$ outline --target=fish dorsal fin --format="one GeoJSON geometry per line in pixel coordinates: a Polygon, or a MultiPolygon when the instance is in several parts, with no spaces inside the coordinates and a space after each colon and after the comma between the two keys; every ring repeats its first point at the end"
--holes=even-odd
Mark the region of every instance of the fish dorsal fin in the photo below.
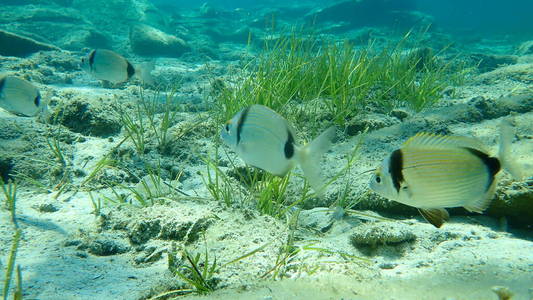
{"type": "Polygon", "coordinates": [[[424,218],[427,221],[437,228],[440,228],[445,221],[449,220],[449,215],[447,211],[445,209],[441,208],[436,208],[424,209],[420,208],[418,209],[420,213],[424,218]]]}
{"type": "Polygon", "coordinates": [[[419,147],[431,147],[443,149],[448,148],[455,148],[459,147],[466,148],[472,148],[482,152],[488,153],[486,147],[478,140],[474,138],[469,137],[457,136],[447,136],[421,132],[410,138],[402,145],[402,148],[419,147]]]}

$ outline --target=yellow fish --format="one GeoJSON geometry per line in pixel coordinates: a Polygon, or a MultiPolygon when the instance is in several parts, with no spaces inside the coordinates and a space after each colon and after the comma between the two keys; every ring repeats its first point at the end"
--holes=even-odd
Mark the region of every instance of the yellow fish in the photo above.
{"type": "Polygon", "coordinates": [[[410,138],[398,149],[392,152],[376,170],[370,181],[370,188],[378,194],[386,198],[417,208],[425,219],[436,227],[440,227],[450,216],[444,208],[455,207],[463,207],[469,211],[481,213],[488,207],[493,197],[497,181],[497,175],[503,167],[515,178],[522,178],[520,170],[511,162],[509,149],[514,133],[511,126],[507,121],[503,121],[500,128],[500,149],[498,157],[492,157],[482,143],[476,139],[467,137],[437,135],[426,133],[420,133],[410,138]]]}

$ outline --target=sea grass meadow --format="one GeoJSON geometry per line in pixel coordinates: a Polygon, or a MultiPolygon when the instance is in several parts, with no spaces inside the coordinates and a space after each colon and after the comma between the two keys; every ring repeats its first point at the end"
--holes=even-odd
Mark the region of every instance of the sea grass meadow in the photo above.
{"type": "MultiPolygon", "coordinates": [[[[1,299],[282,299],[307,299],[533,299],[533,39],[532,2],[527,0],[496,1],[366,0],[245,1],[99,0],[0,0],[0,265],[1,299]],[[482,162],[497,160],[499,165],[487,187],[487,207],[473,213],[467,204],[446,206],[450,217],[439,227],[416,208],[440,208],[404,204],[381,196],[369,184],[385,158],[391,178],[415,185],[408,177],[398,179],[397,168],[408,174],[392,157],[408,138],[422,133],[473,138],[482,162]],[[289,135],[282,151],[290,170],[281,176],[268,171],[277,154],[266,153],[259,164],[247,163],[250,156],[277,141],[266,135],[254,144],[246,139],[258,132],[289,135]],[[281,134],[266,117],[257,125],[241,114],[260,104],[281,115],[284,130],[281,134]],[[335,134],[318,156],[311,153],[315,139],[332,126],[335,134]],[[309,179],[307,164],[320,170],[321,191],[309,179]],[[233,148],[222,133],[236,127],[240,147],[233,148]],[[506,124],[512,134],[505,143],[506,124]],[[230,122],[237,115],[237,124],[230,122]]],[[[466,185],[464,176],[453,182],[459,188],[466,185]]],[[[436,166],[434,178],[448,178],[436,166]]],[[[440,154],[437,165],[452,158],[440,154]]]]}

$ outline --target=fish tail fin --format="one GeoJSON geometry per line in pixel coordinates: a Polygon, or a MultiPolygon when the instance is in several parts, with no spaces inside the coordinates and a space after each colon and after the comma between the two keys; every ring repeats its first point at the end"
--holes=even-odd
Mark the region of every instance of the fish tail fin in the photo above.
{"type": "Polygon", "coordinates": [[[320,198],[323,194],[324,183],[320,174],[320,160],[324,153],[329,150],[336,132],[336,128],[332,126],[326,130],[316,138],[302,148],[298,156],[298,162],[303,171],[304,175],[313,189],[320,198]]]}
{"type": "Polygon", "coordinates": [[[515,134],[514,129],[508,119],[503,119],[500,125],[500,145],[499,152],[498,156],[503,168],[512,175],[515,180],[519,180],[523,178],[523,173],[520,167],[512,157],[511,152],[511,146],[514,135],[515,134]]]}
{"type": "Polygon", "coordinates": [[[150,61],[142,64],[137,68],[136,73],[141,81],[145,84],[153,86],[155,85],[155,81],[151,74],[155,67],[155,63],[154,61],[150,61]]]}

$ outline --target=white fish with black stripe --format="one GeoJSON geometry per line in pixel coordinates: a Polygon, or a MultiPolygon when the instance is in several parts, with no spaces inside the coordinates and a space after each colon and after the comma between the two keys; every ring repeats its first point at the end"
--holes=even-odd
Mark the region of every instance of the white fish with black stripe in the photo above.
{"type": "Polygon", "coordinates": [[[256,104],[243,109],[227,122],[221,132],[221,137],[225,144],[232,148],[247,164],[260,168],[275,175],[284,176],[294,167],[298,165],[302,168],[304,175],[319,197],[323,191],[323,181],[320,175],[319,163],[322,156],[330,147],[335,134],[335,127],[330,127],[313,141],[304,146],[297,144],[295,140],[295,131],[283,117],[266,106],[256,104]]]}
{"type": "Polygon", "coordinates": [[[121,83],[129,80],[133,77],[139,78],[142,82],[151,85],[155,84],[151,74],[151,72],[154,67],[154,63],[146,63],[136,67],[125,58],[111,50],[101,49],[94,49],[86,57],[82,58],[81,68],[89,73],[98,80],[103,80],[108,81],[114,84],[121,83]]]}
{"type": "Polygon", "coordinates": [[[498,157],[491,157],[485,146],[481,142],[473,138],[456,136],[446,136],[424,133],[420,133],[409,139],[398,149],[392,152],[376,170],[370,181],[370,188],[378,194],[386,198],[417,208],[425,219],[436,227],[440,227],[450,216],[444,208],[457,207],[463,207],[469,211],[481,213],[488,207],[494,195],[495,188],[497,184],[497,176],[502,168],[508,171],[514,178],[518,179],[522,177],[521,172],[511,159],[509,149],[514,133],[510,123],[504,120],[501,124],[500,131],[500,148],[498,157]]]}
{"type": "Polygon", "coordinates": [[[0,107],[9,112],[21,116],[32,117],[46,111],[47,105],[41,99],[40,91],[30,82],[14,76],[0,76],[0,107]]]}

